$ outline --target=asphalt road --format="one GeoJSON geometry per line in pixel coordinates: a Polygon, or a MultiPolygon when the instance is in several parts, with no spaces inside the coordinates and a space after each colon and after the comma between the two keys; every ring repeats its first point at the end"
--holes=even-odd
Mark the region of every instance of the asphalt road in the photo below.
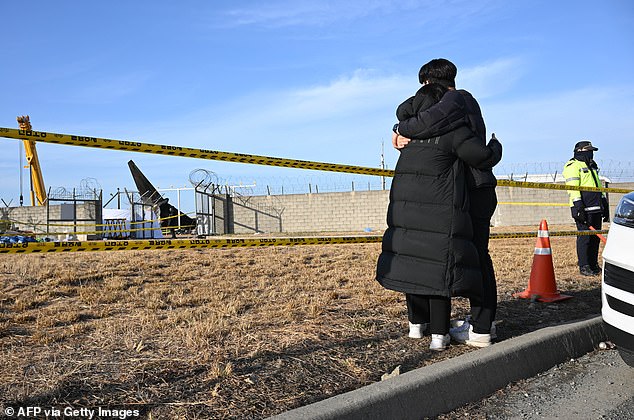
{"type": "Polygon", "coordinates": [[[456,419],[547,419],[551,418],[566,419],[608,419],[612,420],[634,419],[634,369],[623,362],[616,350],[595,351],[577,359],[570,360],[536,376],[510,385],[479,402],[470,404],[438,418],[443,420],[456,419]]]}

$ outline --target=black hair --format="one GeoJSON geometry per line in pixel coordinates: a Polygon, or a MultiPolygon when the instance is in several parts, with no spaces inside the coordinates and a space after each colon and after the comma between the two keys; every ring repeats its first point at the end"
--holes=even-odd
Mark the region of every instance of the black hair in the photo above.
{"type": "Polygon", "coordinates": [[[457,67],[450,61],[446,59],[440,58],[438,59],[434,59],[422,66],[419,72],[419,82],[422,84],[426,82],[443,84],[443,86],[455,88],[455,78],[457,74],[457,67]]]}
{"type": "Polygon", "coordinates": [[[438,83],[428,83],[430,84],[423,85],[416,93],[412,100],[406,101],[398,107],[396,112],[397,118],[401,121],[413,117],[418,113],[423,111],[435,104],[439,102],[446,92],[447,92],[448,88],[438,83]]]}
{"type": "Polygon", "coordinates": [[[439,83],[429,83],[429,84],[422,86],[419,90],[417,94],[419,93],[430,96],[433,100],[434,104],[435,103],[439,102],[447,91],[447,88],[443,85],[439,83]]]}

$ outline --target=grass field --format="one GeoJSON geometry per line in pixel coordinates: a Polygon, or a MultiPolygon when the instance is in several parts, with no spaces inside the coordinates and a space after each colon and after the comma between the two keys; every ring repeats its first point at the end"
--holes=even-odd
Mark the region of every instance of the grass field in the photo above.
{"type": "MultiPolygon", "coordinates": [[[[0,255],[0,403],[5,406],[96,407],[140,410],[141,418],[235,418],[262,418],[373,383],[399,365],[402,372],[475,350],[459,344],[440,354],[428,351],[429,339],[415,340],[407,338],[406,310],[403,295],[382,289],[373,278],[380,244],[208,250],[99,252],[95,253],[0,255]]],[[[496,239],[490,245],[498,279],[498,333],[500,341],[547,326],[600,314],[600,278],[581,277],[577,271],[573,237],[551,238],[558,288],[575,297],[568,301],[551,304],[514,299],[511,294],[526,289],[533,257],[534,239],[496,239]]],[[[468,301],[454,298],[453,316],[464,317],[468,310],[468,301]]]]}

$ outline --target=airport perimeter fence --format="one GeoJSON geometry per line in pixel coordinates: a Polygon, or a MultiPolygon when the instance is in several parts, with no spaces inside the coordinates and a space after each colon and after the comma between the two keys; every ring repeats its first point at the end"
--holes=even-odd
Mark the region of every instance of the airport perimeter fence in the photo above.
{"type": "MultiPolygon", "coordinates": [[[[393,171],[385,169],[281,158],[166,145],[143,143],[135,141],[106,139],[94,137],[5,128],[0,128],[0,137],[97,148],[213,160],[293,168],[387,178],[393,177],[393,171]]],[[[300,245],[337,243],[368,243],[381,241],[381,235],[372,235],[373,227],[363,227],[366,234],[357,236],[291,237],[247,238],[181,239],[106,241],[75,241],[46,243],[0,244],[0,253],[33,253],[120,250],[211,248],[220,248],[253,246],[300,245]]],[[[508,202],[500,200],[500,207],[505,205],[512,206],[517,205],[531,207],[566,207],[565,202],[533,201],[523,202],[518,199],[522,192],[531,189],[555,191],[561,193],[571,190],[581,190],[600,191],[616,195],[628,193],[631,188],[604,188],[576,187],[545,180],[529,181],[526,175],[523,182],[513,179],[499,179],[498,186],[509,189],[508,202]]],[[[492,235],[492,238],[534,237],[534,233],[519,232],[492,235]]],[[[551,233],[551,236],[572,236],[582,234],[596,234],[596,232],[561,231],[551,233]]],[[[325,219],[317,221],[321,231],[329,231],[329,220],[325,219]]],[[[323,195],[309,191],[306,195],[310,200],[323,195]]],[[[387,191],[381,187],[380,193],[387,197],[387,191]]],[[[348,193],[359,195],[356,190],[348,193]]],[[[286,195],[277,196],[278,201],[286,195]]],[[[273,196],[268,189],[267,196],[273,196]]],[[[333,213],[332,209],[328,209],[328,213],[333,213]]],[[[535,214],[534,210],[528,212],[535,214]]],[[[281,213],[285,212],[285,206],[281,213]]]]}

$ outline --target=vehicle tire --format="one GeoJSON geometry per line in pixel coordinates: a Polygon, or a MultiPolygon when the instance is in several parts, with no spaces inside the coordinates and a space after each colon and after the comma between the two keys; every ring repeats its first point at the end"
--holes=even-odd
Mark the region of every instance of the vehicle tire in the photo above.
{"type": "Polygon", "coordinates": [[[622,349],[618,349],[620,355],[624,362],[630,366],[630,367],[634,367],[634,353],[632,353],[622,349]]]}

